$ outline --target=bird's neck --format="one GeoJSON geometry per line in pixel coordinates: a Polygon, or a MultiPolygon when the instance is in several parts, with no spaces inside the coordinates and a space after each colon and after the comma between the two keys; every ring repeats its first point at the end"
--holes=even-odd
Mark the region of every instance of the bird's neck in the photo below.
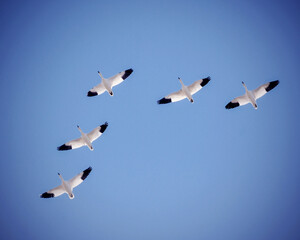
{"type": "Polygon", "coordinates": [[[180,78],[179,79],[179,80],[183,88],[185,86],[180,78]]]}
{"type": "Polygon", "coordinates": [[[59,174],[60,180],[61,178],[62,183],[64,183],[64,181],[63,177],[59,174]]]}
{"type": "Polygon", "coordinates": [[[103,77],[101,73],[102,72],[98,72],[98,73],[102,80],[102,82],[104,78],[103,77]]]}
{"type": "Polygon", "coordinates": [[[246,87],[245,83],[243,83],[244,89],[245,87],[246,92],[248,92],[247,85],[246,87]]]}
{"type": "Polygon", "coordinates": [[[82,135],[84,134],[79,126],[78,125],[78,129],[82,135]]]}

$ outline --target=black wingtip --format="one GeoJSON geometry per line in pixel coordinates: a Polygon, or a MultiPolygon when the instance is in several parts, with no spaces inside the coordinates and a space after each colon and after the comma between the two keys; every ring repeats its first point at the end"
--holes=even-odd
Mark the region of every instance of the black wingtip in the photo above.
{"type": "Polygon", "coordinates": [[[161,98],[163,99],[158,100],[157,103],[160,104],[166,104],[172,102],[171,99],[161,98]]]}
{"type": "Polygon", "coordinates": [[[124,80],[133,72],[133,69],[128,69],[126,70],[125,71],[125,72],[123,76],[122,77],[123,81],[124,80]]]}
{"type": "Polygon", "coordinates": [[[239,103],[238,102],[234,103],[233,102],[229,102],[225,107],[227,109],[231,109],[239,106],[239,103]]]}
{"type": "Polygon", "coordinates": [[[270,82],[268,87],[266,89],[267,93],[268,92],[274,88],[279,84],[279,80],[274,81],[270,82]]]}
{"type": "Polygon", "coordinates": [[[87,169],[83,171],[83,174],[81,178],[83,180],[87,179],[86,178],[90,173],[92,171],[92,167],[91,167],[87,168],[87,169]]]}
{"type": "Polygon", "coordinates": [[[64,144],[58,147],[57,148],[58,151],[71,150],[72,148],[72,146],[68,146],[64,144]]]}
{"type": "Polygon", "coordinates": [[[99,94],[96,92],[89,91],[87,94],[88,97],[96,96],[99,94]]]}
{"type": "Polygon", "coordinates": [[[52,193],[48,193],[46,192],[42,194],[41,193],[40,198],[53,198],[54,196],[54,194],[52,193]]]}
{"type": "Polygon", "coordinates": [[[108,124],[109,123],[105,122],[106,123],[100,126],[100,130],[98,130],[102,133],[105,131],[108,126],[108,124]]]}
{"type": "Polygon", "coordinates": [[[207,78],[201,79],[203,80],[201,84],[200,84],[203,88],[211,79],[209,75],[207,78]]]}

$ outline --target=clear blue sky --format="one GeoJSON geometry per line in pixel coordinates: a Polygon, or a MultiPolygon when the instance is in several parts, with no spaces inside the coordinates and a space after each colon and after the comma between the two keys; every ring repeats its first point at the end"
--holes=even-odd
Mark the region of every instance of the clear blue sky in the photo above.
{"type": "Polygon", "coordinates": [[[1,239],[37,239],[172,240],[209,240],[300,239],[299,110],[299,41],[299,4],[295,1],[208,1],[0,1],[0,28],[1,130],[0,235],[1,239]],[[251,90],[266,82],[280,79],[280,85],[258,101],[258,111],[250,105],[226,111],[225,106],[231,99],[244,93],[243,80],[251,90]],[[58,172],[68,179],[90,166],[94,168],[86,181],[74,190],[75,200],[70,200],[66,195],[53,199],[40,199],[40,194],[60,184],[58,172]],[[196,95],[192,104],[186,100],[168,105],[157,105],[157,100],[180,88],[179,75],[186,84],[211,75],[211,82],[196,95]],[[55,147],[80,136],[77,123],[86,133],[106,121],[110,124],[107,130],[94,144],[95,151],[85,148],[59,153],[55,147]],[[100,82],[99,70],[107,77],[132,67],[135,71],[125,82],[115,88],[113,98],[106,94],[92,98],[86,97],[87,91],[100,82]]]}

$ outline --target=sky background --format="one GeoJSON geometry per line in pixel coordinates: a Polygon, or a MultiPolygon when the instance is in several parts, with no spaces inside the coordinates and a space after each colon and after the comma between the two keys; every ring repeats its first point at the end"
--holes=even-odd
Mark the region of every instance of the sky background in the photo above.
{"type": "Polygon", "coordinates": [[[0,82],[1,126],[0,239],[63,239],[148,240],[159,239],[188,240],[300,239],[299,108],[299,64],[300,60],[299,7],[297,1],[206,1],[0,1],[0,82]],[[279,79],[280,83],[276,88],[259,100],[257,111],[250,105],[228,110],[224,106],[233,98],[244,94],[243,80],[251,90],[264,83],[279,79]],[[52,199],[41,199],[38,195],[60,184],[57,172],[69,179],[90,166],[94,169],[85,181],[74,190],[75,199],[71,200],[65,195],[52,199]],[[212,80],[194,96],[194,105],[185,100],[167,105],[159,105],[155,102],[170,93],[180,89],[179,76],[186,85],[210,75],[212,80]],[[110,123],[107,130],[93,145],[93,152],[86,147],[70,151],[58,152],[56,147],[81,135],[75,125],[80,125],[85,133],[106,122],[110,123]],[[113,98],[106,93],[92,98],[85,97],[87,92],[101,81],[97,71],[108,77],[131,67],[135,72],[123,83],[115,87],[113,98]]]}

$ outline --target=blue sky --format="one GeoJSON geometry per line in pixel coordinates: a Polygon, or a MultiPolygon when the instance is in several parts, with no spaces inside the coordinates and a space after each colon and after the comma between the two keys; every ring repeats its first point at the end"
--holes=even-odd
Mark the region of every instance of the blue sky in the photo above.
{"type": "Polygon", "coordinates": [[[7,239],[135,239],[300,239],[299,182],[299,108],[298,104],[299,86],[299,4],[295,1],[90,1],[84,3],[80,1],[1,1],[0,8],[1,35],[0,42],[1,63],[0,68],[1,87],[2,131],[1,189],[0,239],[7,239]],[[251,90],[266,82],[279,79],[281,84],[258,101],[258,111],[250,105],[226,111],[225,106],[231,99],[244,93],[243,80],[251,90]],[[68,179],[90,166],[94,168],[86,181],[74,190],[75,199],[70,201],[66,195],[53,199],[40,199],[40,194],[60,184],[58,172],[68,179]],[[87,132],[106,121],[110,124],[107,130],[94,144],[95,151],[85,148],[59,153],[55,147],[80,136],[76,124],[87,132]],[[194,97],[194,105],[186,100],[169,105],[156,105],[157,100],[180,88],[179,75],[186,85],[210,75],[212,80],[194,97]],[[131,67],[135,71],[125,82],[114,89],[114,96],[110,97],[107,93],[93,98],[86,97],[86,92],[101,81],[97,71],[108,77],[131,67]]]}

